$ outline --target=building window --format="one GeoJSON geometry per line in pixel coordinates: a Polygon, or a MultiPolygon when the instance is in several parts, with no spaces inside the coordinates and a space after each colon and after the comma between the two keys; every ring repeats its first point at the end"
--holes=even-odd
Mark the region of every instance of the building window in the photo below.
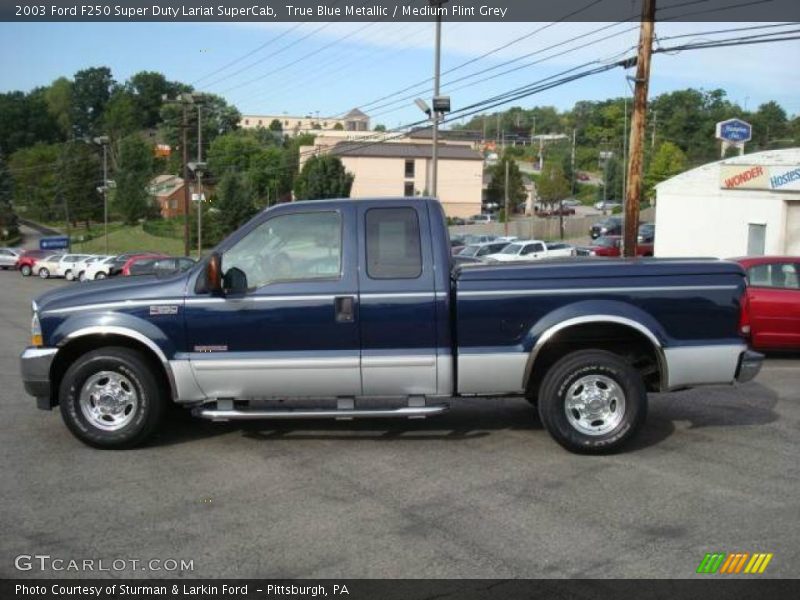
{"type": "Polygon", "coordinates": [[[366,223],[366,245],[367,275],[373,279],[414,279],[419,277],[422,272],[420,229],[416,211],[412,208],[381,208],[368,210],[365,217],[366,223]]]}
{"type": "Polygon", "coordinates": [[[258,124],[260,127],[263,123],[261,119],[258,120],[258,124]]]}
{"type": "Polygon", "coordinates": [[[405,182],[404,185],[404,196],[409,197],[414,196],[415,194],[414,183],[412,182],[405,182]]]}
{"type": "Polygon", "coordinates": [[[412,159],[405,161],[405,178],[413,178],[415,175],[415,161],[412,159]]]}
{"type": "Polygon", "coordinates": [[[284,125],[288,127],[289,126],[289,122],[290,121],[286,120],[284,121],[284,125]]]}
{"type": "Polygon", "coordinates": [[[244,125],[249,125],[249,119],[245,119],[244,123],[246,124],[244,125]]]}

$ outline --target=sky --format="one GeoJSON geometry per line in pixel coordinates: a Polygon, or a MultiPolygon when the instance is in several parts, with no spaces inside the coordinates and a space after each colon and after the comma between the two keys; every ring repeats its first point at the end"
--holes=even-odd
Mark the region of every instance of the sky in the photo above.
{"type": "MultiPolygon", "coordinates": [[[[27,90],[91,66],[109,66],[118,82],[141,70],[161,71],[170,79],[192,84],[198,90],[220,94],[245,114],[278,114],[336,116],[360,105],[373,121],[393,128],[425,117],[413,103],[414,97],[431,98],[434,28],[428,23],[305,23],[0,23],[0,91],[27,90]]],[[[590,62],[601,64],[634,54],[638,38],[636,23],[444,23],[442,34],[442,93],[451,95],[454,109],[590,62]]],[[[800,114],[800,80],[793,71],[800,58],[800,41],[795,41],[656,55],[653,61],[650,96],[687,87],[726,90],[730,99],[751,110],[770,99],[779,102],[790,116],[800,114]]],[[[629,72],[619,68],[511,103],[522,107],[551,106],[567,110],[578,100],[597,100],[631,94],[629,72]]],[[[660,46],[755,33],[713,34],[709,31],[755,25],[751,23],[657,23],[656,32],[660,46]]]]}

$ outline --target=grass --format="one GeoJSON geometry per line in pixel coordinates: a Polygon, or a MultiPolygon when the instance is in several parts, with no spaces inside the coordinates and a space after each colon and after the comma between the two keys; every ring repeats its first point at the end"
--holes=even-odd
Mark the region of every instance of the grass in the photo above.
{"type": "MultiPolygon", "coordinates": [[[[170,255],[183,255],[184,248],[182,239],[174,239],[150,235],[143,230],[141,225],[134,226],[121,226],[109,232],[108,241],[108,249],[110,254],[119,254],[138,250],[160,252],[170,255]]],[[[105,238],[101,235],[86,242],[73,242],[72,247],[73,252],[105,254],[105,238]]]]}

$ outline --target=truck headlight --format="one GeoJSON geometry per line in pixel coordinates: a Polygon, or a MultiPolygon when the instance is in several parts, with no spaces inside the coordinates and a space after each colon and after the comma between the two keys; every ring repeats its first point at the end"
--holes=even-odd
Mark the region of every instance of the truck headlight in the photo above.
{"type": "Polygon", "coordinates": [[[37,347],[43,346],[43,339],[41,327],[39,318],[37,312],[34,312],[32,317],[31,328],[31,345],[37,347]]]}

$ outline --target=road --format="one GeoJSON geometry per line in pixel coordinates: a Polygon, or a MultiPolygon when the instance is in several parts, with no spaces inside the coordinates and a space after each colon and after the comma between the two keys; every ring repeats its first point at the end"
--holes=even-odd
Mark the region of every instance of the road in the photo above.
{"type": "MultiPolygon", "coordinates": [[[[66,559],[193,559],[193,570],[165,575],[201,577],[374,578],[691,577],[706,552],[758,551],[775,553],[764,577],[796,577],[800,554],[800,466],[800,362],[795,358],[771,358],[757,381],[736,388],[718,387],[652,397],[647,427],[625,454],[593,458],[568,454],[551,440],[524,399],[468,400],[441,417],[425,421],[304,422],[216,424],[175,417],[149,447],[128,451],[97,451],[84,446],[68,433],[57,412],[38,411],[19,382],[17,356],[29,336],[30,298],[46,289],[72,284],[21,277],[15,272],[0,272],[0,436],[3,500],[0,504],[0,576],[82,576],[78,572],[15,571],[14,556],[39,553],[66,559]]],[[[113,576],[159,576],[165,573],[125,568],[113,576]]]]}

